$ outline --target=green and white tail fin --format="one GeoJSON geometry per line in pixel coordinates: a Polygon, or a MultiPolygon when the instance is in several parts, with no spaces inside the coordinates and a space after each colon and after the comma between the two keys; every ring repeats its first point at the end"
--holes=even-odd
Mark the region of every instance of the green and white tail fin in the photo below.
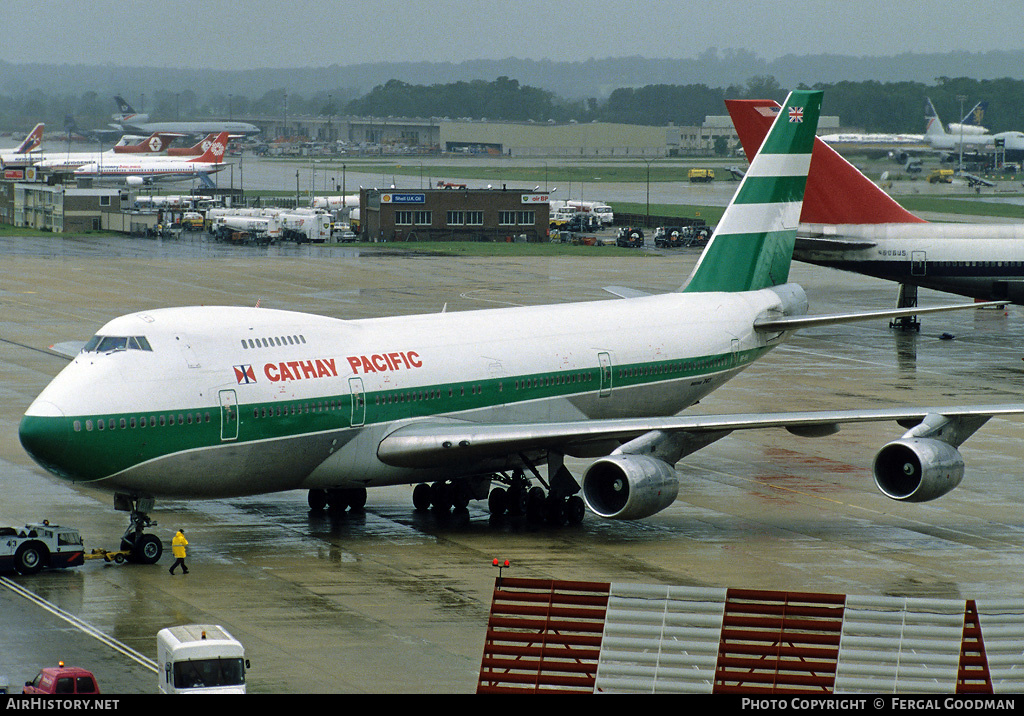
{"type": "Polygon", "coordinates": [[[681,290],[687,292],[735,292],[761,289],[787,283],[823,95],[822,91],[792,91],[789,96],[715,230],[713,237],[681,290]]]}

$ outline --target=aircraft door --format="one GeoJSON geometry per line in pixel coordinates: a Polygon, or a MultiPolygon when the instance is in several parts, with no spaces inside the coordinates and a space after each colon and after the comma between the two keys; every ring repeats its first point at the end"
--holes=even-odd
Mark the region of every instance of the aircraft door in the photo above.
{"type": "Polygon", "coordinates": [[[237,440],[239,432],[239,412],[236,394],[234,390],[221,390],[219,393],[219,398],[221,418],[221,442],[237,440]]]}
{"type": "Polygon", "coordinates": [[[366,403],[363,382],[361,378],[355,377],[349,379],[349,385],[351,396],[351,418],[350,425],[356,427],[364,425],[365,421],[366,407],[366,403]]]}
{"type": "Polygon", "coordinates": [[[926,275],[926,251],[911,251],[911,275],[916,276],[922,276],[926,275]]]}
{"type": "Polygon", "coordinates": [[[613,385],[612,376],[613,375],[610,354],[607,352],[599,352],[598,355],[600,384],[599,397],[607,397],[611,395],[613,385]]]}

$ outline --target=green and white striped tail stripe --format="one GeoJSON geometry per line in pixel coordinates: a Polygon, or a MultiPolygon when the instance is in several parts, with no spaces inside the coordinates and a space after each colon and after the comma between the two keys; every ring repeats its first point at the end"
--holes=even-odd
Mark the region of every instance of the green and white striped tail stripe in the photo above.
{"type": "Polygon", "coordinates": [[[820,110],[822,95],[821,91],[795,91],[790,94],[715,231],[715,235],[703,254],[683,290],[691,292],[755,290],[783,283],[787,281],[820,110]]]}

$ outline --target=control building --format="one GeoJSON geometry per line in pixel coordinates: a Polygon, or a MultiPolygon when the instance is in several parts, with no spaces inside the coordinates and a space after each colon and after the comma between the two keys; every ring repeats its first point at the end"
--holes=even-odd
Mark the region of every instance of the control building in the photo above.
{"type": "Polygon", "coordinates": [[[549,194],[528,189],[502,187],[486,189],[472,189],[460,185],[424,190],[378,189],[360,189],[361,239],[368,241],[547,241],[549,225],[549,194]]]}

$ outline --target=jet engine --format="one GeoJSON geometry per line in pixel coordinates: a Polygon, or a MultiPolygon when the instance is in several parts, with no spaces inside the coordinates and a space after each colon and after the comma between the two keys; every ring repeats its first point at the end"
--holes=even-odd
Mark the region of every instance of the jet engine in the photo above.
{"type": "Polygon", "coordinates": [[[642,519],[665,509],[676,499],[678,492],[678,478],[674,467],[666,462],[649,456],[628,454],[617,454],[599,459],[589,466],[582,478],[582,493],[587,506],[600,517],[615,519],[642,519]]]}
{"type": "Polygon", "coordinates": [[[902,438],[886,444],[876,455],[873,466],[873,474],[876,485],[883,494],[894,500],[913,502],[923,502],[937,498],[951,491],[961,482],[964,470],[964,461],[956,448],[943,441],[926,438],[902,438]]]}
{"type": "Polygon", "coordinates": [[[141,186],[145,184],[144,178],[137,176],[129,176],[125,178],[125,183],[129,186],[141,186]]]}

